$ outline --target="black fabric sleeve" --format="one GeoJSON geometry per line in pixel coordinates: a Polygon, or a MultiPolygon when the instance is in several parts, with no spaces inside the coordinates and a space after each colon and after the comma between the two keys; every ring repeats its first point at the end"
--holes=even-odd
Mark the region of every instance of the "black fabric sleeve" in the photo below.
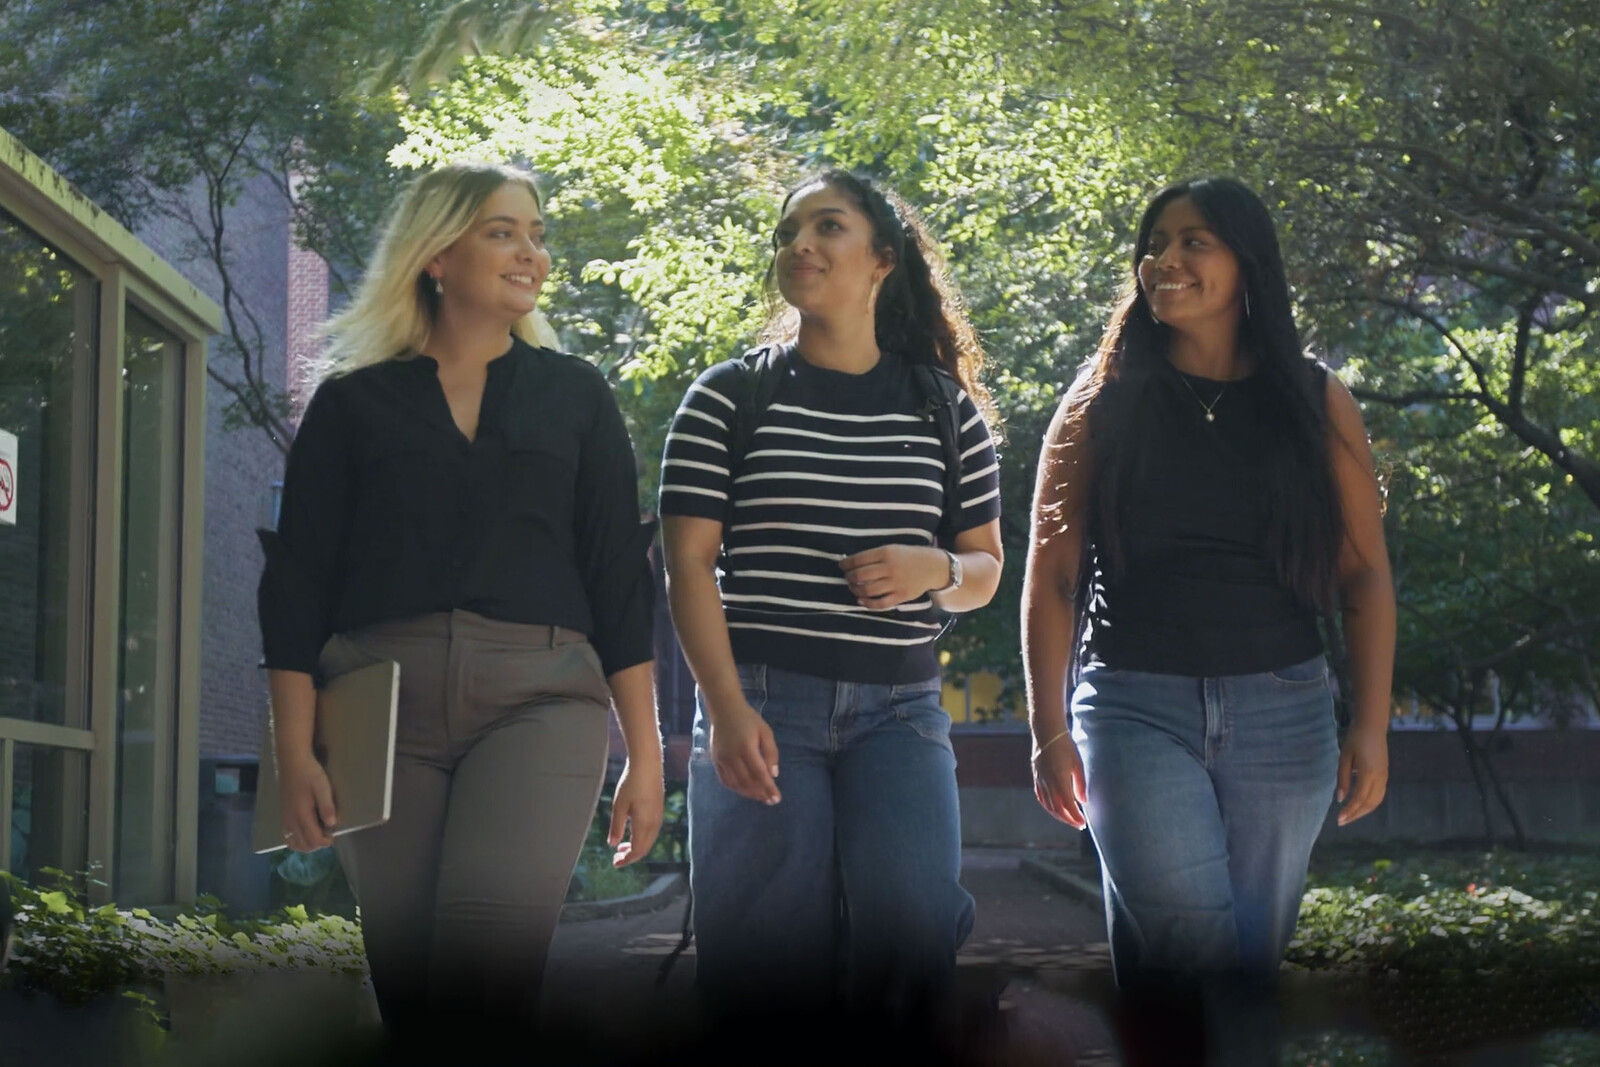
{"type": "Polygon", "coordinates": [[[635,455],[623,419],[608,384],[596,374],[596,386],[600,393],[591,426],[580,450],[574,534],[579,566],[594,622],[592,641],[607,675],[653,659],[654,585],[648,555],[656,524],[640,522],[635,455]]]}
{"type": "Polygon", "coordinates": [[[258,608],[265,667],[315,674],[322,647],[332,634],[352,494],[351,455],[344,438],[347,431],[337,399],[337,379],[320,385],[308,406],[288,455],[277,531],[259,531],[267,559],[258,588],[258,608]]]}

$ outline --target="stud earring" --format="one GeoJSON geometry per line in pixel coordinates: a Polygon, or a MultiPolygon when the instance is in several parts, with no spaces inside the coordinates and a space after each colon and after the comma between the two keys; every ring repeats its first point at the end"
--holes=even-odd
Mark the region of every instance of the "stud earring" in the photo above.
{"type": "Polygon", "coordinates": [[[434,287],[436,295],[442,296],[444,293],[444,289],[441,278],[435,276],[434,281],[434,287]]]}

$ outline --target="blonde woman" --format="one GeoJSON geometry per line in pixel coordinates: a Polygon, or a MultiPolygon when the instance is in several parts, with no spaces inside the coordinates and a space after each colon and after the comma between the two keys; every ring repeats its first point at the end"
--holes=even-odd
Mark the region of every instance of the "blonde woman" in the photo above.
{"type": "Polygon", "coordinates": [[[409,1039],[428,1019],[511,1026],[532,1020],[549,941],[601,787],[608,750],[607,708],[614,707],[628,751],[609,836],[619,866],[648,853],[663,817],[662,766],[652,687],[652,585],[646,557],[650,528],[640,524],[633,451],[610,389],[591,364],[553,350],[554,337],[534,305],[551,265],[539,195],[529,175],[503,166],[459,164],[424,175],[401,199],[351,307],[328,324],[330,370],[309,405],[289,456],[277,536],[270,536],[259,601],[287,845],[301,852],[334,844],[361,906],[364,943],[386,1029],[409,1039]],[[332,838],[339,816],[312,743],[316,683],[366,664],[393,658],[402,666],[392,818],[386,825],[332,838]]]}

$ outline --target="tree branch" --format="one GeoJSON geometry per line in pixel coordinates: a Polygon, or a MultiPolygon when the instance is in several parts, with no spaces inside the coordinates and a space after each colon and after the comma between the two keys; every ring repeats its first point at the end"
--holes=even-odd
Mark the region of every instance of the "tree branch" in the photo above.
{"type": "Polygon", "coordinates": [[[1418,266],[1447,268],[1469,273],[1481,273],[1514,281],[1550,292],[1556,292],[1587,307],[1600,300],[1600,296],[1575,283],[1521,267],[1495,263],[1463,256],[1422,253],[1416,259],[1418,266]]]}
{"type": "Polygon", "coordinates": [[[1527,372],[1530,359],[1532,336],[1531,331],[1535,314],[1545,298],[1545,294],[1533,293],[1524,301],[1518,312],[1507,406],[1512,412],[1522,413],[1527,372]]]}
{"type": "Polygon", "coordinates": [[[1506,404],[1486,395],[1480,402],[1512,433],[1552,460],[1556,466],[1571,476],[1574,482],[1596,507],[1600,509],[1600,465],[1564,445],[1556,433],[1531,421],[1519,410],[1513,410],[1506,404]]]}
{"type": "Polygon", "coordinates": [[[1378,296],[1373,298],[1376,303],[1401,311],[1432,327],[1471,369],[1478,384],[1480,393],[1477,399],[1485,403],[1489,402],[1491,392],[1485,367],[1475,359],[1467,348],[1454,334],[1446,324],[1426,310],[1410,302],[1388,297],[1378,296]]]}
{"type": "MultiPolygon", "coordinates": [[[[1557,222],[1547,213],[1533,210],[1515,200],[1483,189],[1470,169],[1459,165],[1437,149],[1426,145],[1406,142],[1373,140],[1314,146],[1309,150],[1326,154],[1345,154],[1356,151],[1369,151],[1399,153],[1423,161],[1450,180],[1451,186],[1462,191],[1470,201],[1483,210],[1503,218],[1524,224],[1579,254],[1587,264],[1600,264],[1600,242],[1557,222]]],[[[1442,204],[1446,202],[1442,197],[1432,196],[1432,200],[1442,204]]]]}
{"type": "Polygon", "coordinates": [[[1420,403],[1464,401],[1478,403],[1483,399],[1481,394],[1468,391],[1414,390],[1398,394],[1389,394],[1358,387],[1350,387],[1351,394],[1361,400],[1379,403],[1398,408],[1405,408],[1420,403]]]}

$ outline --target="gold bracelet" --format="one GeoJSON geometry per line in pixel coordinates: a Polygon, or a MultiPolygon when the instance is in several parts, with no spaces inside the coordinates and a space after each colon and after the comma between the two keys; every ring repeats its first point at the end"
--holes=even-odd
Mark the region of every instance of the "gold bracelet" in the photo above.
{"type": "Polygon", "coordinates": [[[1031,757],[1031,760],[1037,760],[1049,747],[1062,738],[1068,736],[1071,731],[1070,726],[1061,731],[1035,750],[1031,757]]]}

